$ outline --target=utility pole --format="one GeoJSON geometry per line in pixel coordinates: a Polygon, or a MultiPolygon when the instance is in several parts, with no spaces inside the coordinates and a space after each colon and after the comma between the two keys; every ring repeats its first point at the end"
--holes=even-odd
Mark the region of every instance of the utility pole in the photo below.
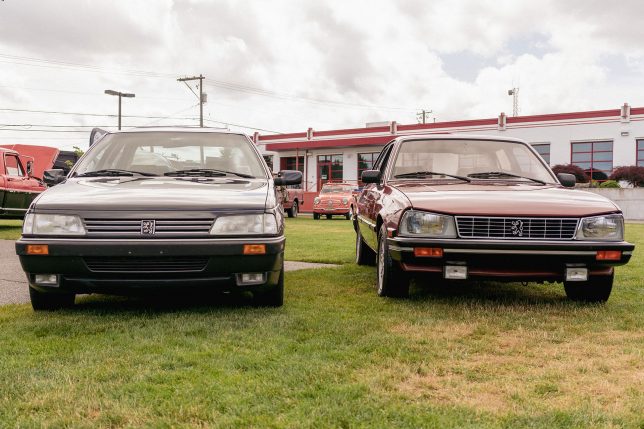
{"type": "Polygon", "coordinates": [[[121,111],[121,101],[122,97],[130,98],[134,98],[136,94],[132,93],[124,93],[119,91],[109,90],[104,90],[105,94],[111,95],[118,96],[118,129],[121,130],[121,116],[122,118],[121,111]]]}
{"type": "Polygon", "coordinates": [[[200,127],[203,127],[203,105],[207,99],[207,94],[203,93],[203,80],[205,77],[201,74],[198,76],[188,77],[182,78],[178,78],[177,81],[182,82],[186,85],[191,92],[197,97],[199,101],[200,111],[200,127]],[[199,80],[199,95],[196,94],[192,89],[186,82],[193,80],[199,80]]]}
{"type": "Polygon", "coordinates": [[[513,97],[513,117],[517,117],[519,112],[518,97],[519,89],[520,88],[516,87],[509,90],[508,91],[508,95],[514,96],[513,97]]]}
{"type": "Polygon", "coordinates": [[[431,110],[426,110],[424,109],[417,113],[417,117],[418,123],[426,124],[429,116],[429,114],[433,113],[433,111],[431,110]]]}

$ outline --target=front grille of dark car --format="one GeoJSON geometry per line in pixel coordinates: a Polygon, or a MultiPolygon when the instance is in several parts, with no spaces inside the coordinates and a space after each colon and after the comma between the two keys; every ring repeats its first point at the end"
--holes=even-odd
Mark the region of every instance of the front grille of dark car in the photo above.
{"type": "Polygon", "coordinates": [[[187,237],[198,236],[208,236],[214,219],[107,219],[100,219],[84,219],[85,225],[88,235],[111,237],[119,236],[149,238],[187,237]],[[144,233],[143,221],[154,221],[154,225],[152,234],[147,228],[148,233],[144,233]]]}
{"type": "Polygon", "coordinates": [[[199,272],[204,270],[208,262],[208,258],[200,257],[96,257],[85,257],[84,260],[90,271],[95,272],[124,273],[158,273],[181,272],[199,272]]]}
{"type": "Polygon", "coordinates": [[[578,218],[536,218],[514,217],[481,217],[457,216],[456,220],[459,237],[464,238],[516,239],[549,240],[572,240],[578,224],[578,218]]]}

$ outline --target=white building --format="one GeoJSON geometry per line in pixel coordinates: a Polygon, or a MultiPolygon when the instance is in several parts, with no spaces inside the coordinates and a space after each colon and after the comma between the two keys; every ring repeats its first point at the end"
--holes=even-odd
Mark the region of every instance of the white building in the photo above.
{"type": "Polygon", "coordinates": [[[274,170],[287,169],[299,169],[305,174],[304,187],[306,191],[317,192],[321,184],[329,180],[357,182],[361,171],[370,168],[381,148],[396,136],[432,133],[453,133],[502,136],[518,138],[530,142],[551,166],[559,164],[576,164],[596,177],[602,173],[609,175],[611,171],[620,166],[644,165],[644,108],[636,108],[624,104],[620,109],[513,117],[508,117],[502,113],[498,118],[405,125],[393,122],[378,126],[352,129],[317,131],[310,129],[305,132],[274,135],[263,135],[255,134],[254,139],[268,159],[272,161],[274,170]]]}

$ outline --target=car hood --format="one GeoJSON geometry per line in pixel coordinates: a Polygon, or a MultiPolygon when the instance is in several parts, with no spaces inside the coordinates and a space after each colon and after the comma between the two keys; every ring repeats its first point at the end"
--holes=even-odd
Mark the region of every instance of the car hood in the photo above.
{"type": "Polygon", "coordinates": [[[553,185],[540,186],[529,184],[479,184],[475,183],[467,184],[444,185],[409,183],[391,185],[405,194],[414,208],[418,209],[458,215],[487,216],[537,216],[570,217],[587,216],[618,212],[620,208],[605,197],[589,192],[563,188],[553,185]]]}
{"type": "Polygon", "coordinates": [[[95,178],[75,178],[53,187],[42,193],[34,206],[39,209],[63,210],[67,209],[80,210],[102,210],[106,211],[125,210],[167,210],[260,209],[265,209],[269,186],[267,179],[217,178],[195,177],[99,177],[95,178]]]}
{"type": "Polygon", "coordinates": [[[349,193],[328,193],[326,194],[319,194],[318,197],[321,200],[330,200],[328,199],[335,200],[341,200],[344,198],[351,199],[353,194],[349,193]]]}

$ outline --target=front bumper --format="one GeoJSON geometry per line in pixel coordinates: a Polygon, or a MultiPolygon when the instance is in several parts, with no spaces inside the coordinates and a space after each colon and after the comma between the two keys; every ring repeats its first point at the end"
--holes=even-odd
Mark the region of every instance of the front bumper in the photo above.
{"type": "Polygon", "coordinates": [[[84,293],[105,293],[126,294],[138,289],[143,290],[153,288],[174,287],[183,288],[194,287],[217,288],[223,290],[241,289],[257,290],[277,285],[282,268],[285,238],[281,236],[264,238],[204,239],[148,239],[48,239],[22,238],[16,242],[16,251],[31,286],[39,290],[84,293]],[[264,273],[264,283],[238,286],[238,273],[264,273]],[[34,283],[35,274],[56,274],[59,280],[56,286],[45,286],[34,283]],[[245,244],[265,244],[266,253],[261,255],[243,255],[243,249],[245,244]],[[48,244],[48,255],[27,255],[27,245],[48,244]]]}
{"type": "Polygon", "coordinates": [[[345,215],[349,213],[350,212],[350,208],[349,206],[343,207],[342,206],[338,207],[334,207],[314,206],[313,211],[313,213],[320,214],[328,214],[345,215]]]}
{"type": "Polygon", "coordinates": [[[446,266],[466,266],[468,278],[477,279],[489,279],[509,281],[564,281],[567,268],[587,268],[590,276],[609,275],[615,266],[626,264],[632,256],[634,245],[626,242],[533,241],[522,240],[425,239],[402,237],[387,238],[391,257],[407,272],[432,273],[442,276],[446,266]],[[442,257],[427,257],[415,256],[414,248],[442,248],[442,257]],[[621,251],[620,260],[597,260],[597,251],[621,251]]]}

